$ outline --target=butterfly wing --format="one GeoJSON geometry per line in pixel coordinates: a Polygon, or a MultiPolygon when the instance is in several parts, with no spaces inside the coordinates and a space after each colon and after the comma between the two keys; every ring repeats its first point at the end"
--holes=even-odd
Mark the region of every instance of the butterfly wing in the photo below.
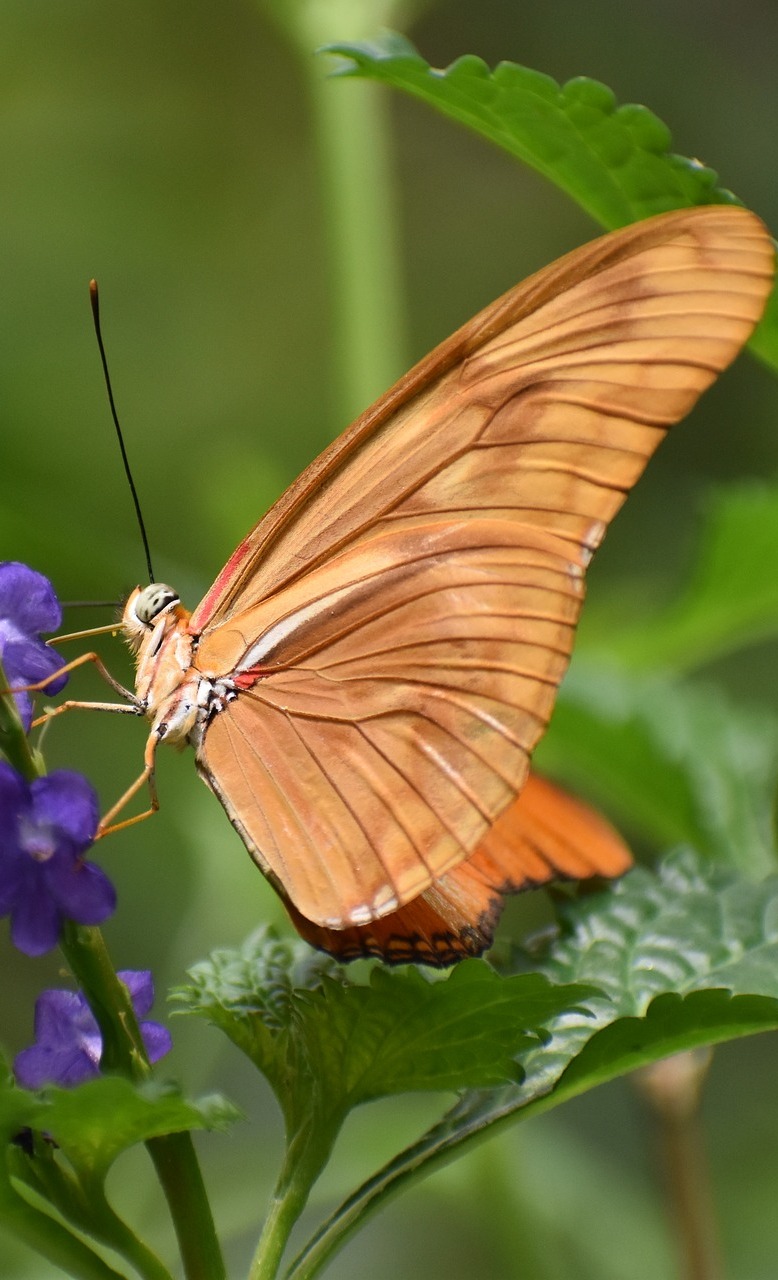
{"type": "Polygon", "coordinates": [[[435,966],[447,966],[468,955],[478,955],[490,946],[506,895],[558,878],[583,879],[595,874],[610,877],[623,873],[631,863],[630,853],[621,837],[598,813],[538,775],[531,773],[520,795],[499,818],[470,857],[405,906],[365,926],[334,930],[312,924],[287,900],[287,909],[297,930],[308,942],[345,960],[373,955],[389,963],[424,963],[435,966]]]}
{"type": "Polygon", "coordinates": [[[198,758],[262,869],[280,881],[300,911],[314,922],[336,928],[383,915],[417,895],[469,853],[525,781],[531,750],[544,730],[571,645],[583,587],[583,571],[569,542],[518,524],[491,519],[428,523],[376,536],[344,552],[219,630],[226,645],[236,627],[258,638],[233,669],[241,693],[208,725],[198,758]]]}
{"type": "Polygon", "coordinates": [[[739,207],[711,206],[660,215],[595,240],[552,263],[487,307],[415,366],[308,467],[240,544],[190,619],[195,635],[229,620],[331,556],[338,549],[383,527],[437,515],[479,516],[492,509],[507,518],[545,526],[593,548],[666,431],[735,356],[761,314],[775,268],[772,241],[758,217],[739,207]]]}
{"type": "Polygon", "coordinates": [[[772,277],[772,247],[761,222],[740,208],[714,207],[665,215],[603,238],[554,264],[499,300],[419,365],[315,462],[244,541],[190,621],[200,638],[196,666],[209,675],[231,675],[242,692],[205,728],[197,762],[261,867],[310,922],[327,930],[360,927],[396,912],[470,857],[526,781],[530,753],[544,729],[568,658],[583,596],[583,570],[609,522],[667,430],[737,353],[760,316],[772,277]]]}

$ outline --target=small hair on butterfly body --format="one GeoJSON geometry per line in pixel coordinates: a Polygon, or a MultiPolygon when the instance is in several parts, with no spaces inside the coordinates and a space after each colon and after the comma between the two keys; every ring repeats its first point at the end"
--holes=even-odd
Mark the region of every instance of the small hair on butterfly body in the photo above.
{"type": "Polygon", "coordinates": [[[116,821],[129,800],[146,784],[155,810],[154,763],[158,743],[193,744],[199,774],[220,800],[256,863],[280,894],[300,935],[342,959],[375,954],[390,963],[448,964],[489,947],[505,895],[555,879],[619,875],[631,862],[622,838],[595,811],[529,771],[532,752],[545,730],[570,654],[583,598],[585,569],[612,519],[666,433],[740,351],[762,314],[775,271],[771,239],[759,218],[739,207],[719,204],[667,213],[605,235],[545,268],[482,311],[404,376],[313,462],[244,539],[191,615],[170,586],[153,582],[130,593],[122,623],[138,663],[134,695],[107,677],[127,702],[118,708],[150,720],[143,772],[103,820],[103,833],[146,816],[116,821]]]}

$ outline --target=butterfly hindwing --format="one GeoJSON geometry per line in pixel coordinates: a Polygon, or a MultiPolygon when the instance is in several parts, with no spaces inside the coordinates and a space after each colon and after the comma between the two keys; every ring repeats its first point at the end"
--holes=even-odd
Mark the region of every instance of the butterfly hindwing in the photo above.
{"type": "Polygon", "coordinates": [[[404,907],[365,926],[336,930],[314,925],[287,901],[287,908],[297,929],[307,941],[346,960],[373,954],[388,963],[418,962],[438,966],[449,965],[468,955],[477,955],[490,946],[506,893],[539,885],[552,879],[618,875],[628,869],[632,858],[622,838],[600,815],[544,778],[531,773],[519,797],[503,814],[471,856],[404,907]]]}

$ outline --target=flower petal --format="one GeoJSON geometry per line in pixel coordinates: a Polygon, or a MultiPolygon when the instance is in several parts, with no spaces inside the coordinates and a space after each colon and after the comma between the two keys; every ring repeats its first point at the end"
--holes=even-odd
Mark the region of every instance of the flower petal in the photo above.
{"type": "MultiPolygon", "coordinates": [[[[29,1088],[38,1088],[53,1082],[66,1087],[78,1084],[99,1074],[99,1066],[102,1055],[102,1043],[99,1027],[82,992],[47,990],[40,995],[35,1006],[35,1044],[22,1051],[15,1059],[14,1070],[19,1083],[29,1088]]],[[[172,1039],[168,1030],[157,1022],[140,1022],[140,1030],[150,1061],[155,1063],[171,1049],[172,1039]]],[[[135,1007],[137,999],[141,1007],[147,1007],[153,999],[153,982],[149,971],[120,971],[119,977],[126,983],[135,1007]]]]}
{"type": "Polygon", "coordinates": [[[137,1017],[143,1017],[152,1007],[154,1000],[154,986],[151,972],[147,970],[119,970],[117,975],[127,988],[131,998],[132,1005],[137,1017]]]}
{"type": "MultiPolygon", "coordinates": [[[[51,583],[41,574],[19,562],[1,562],[0,567],[0,656],[10,686],[36,683],[60,670],[64,664],[61,656],[47,646],[40,637],[40,632],[56,630],[60,626],[62,613],[51,583]]],[[[25,731],[29,730],[32,717],[32,699],[28,692],[15,693],[15,699],[25,731]]],[[[46,685],[46,692],[51,695],[58,693],[67,681],[67,674],[61,674],[46,685]]]]}
{"type": "Polygon", "coordinates": [[[22,1050],[14,1059],[14,1073],[18,1082],[27,1089],[37,1089],[49,1084],[72,1086],[99,1075],[99,1068],[76,1042],[53,1047],[34,1045],[22,1050]]]}
{"type": "Polygon", "coordinates": [[[162,1025],[153,1021],[140,1022],[140,1030],[150,1063],[155,1063],[172,1049],[172,1038],[169,1031],[162,1025]]]}
{"type": "Polygon", "coordinates": [[[81,1033],[97,1029],[97,1025],[91,1011],[80,993],[68,990],[48,989],[42,992],[36,1001],[34,1027],[36,1040],[42,1044],[55,1045],[62,1040],[72,1036],[74,1027],[81,1033]]]}
{"type": "Polygon", "coordinates": [[[22,858],[11,851],[11,855],[7,856],[0,851],[0,916],[8,914],[13,908],[19,894],[23,891],[24,879],[23,874],[24,866],[22,858]]]}
{"type": "MultiPolygon", "coordinates": [[[[64,664],[62,656],[37,636],[17,635],[11,632],[7,625],[0,623],[0,650],[6,674],[10,685],[37,683],[61,670],[64,664]]],[[[68,674],[64,673],[49,682],[46,687],[46,693],[53,694],[57,692],[67,683],[68,674]]]]}
{"type": "Polygon", "coordinates": [[[11,617],[19,629],[30,634],[55,631],[61,625],[62,612],[52,585],[44,575],[19,562],[8,561],[0,563],[0,615],[11,617]]]}
{"type": "Polygon", "coordinates": [[[65,857],[58,857],[45,867],[46,888],[63,916],[85,925],[93,925],[101,923],[113,913],[116,907],[116,892],[112,883],[102,869],[93,863],[79,859],[70,860],[65,857]]]}
{"type": "MultiPolygon", "coordinates": [[[[18,832],[20,819],[28,814],[31,805],[30,795],[28,785],[20,774],[7,762],[0,760],[0,858],[18,852],[18,832]]],[[[3,867],[3,880],[5,877],[5,867],[3,867]]]]}
{"type": "MultiPolygon", "coordinates": [[[[0,618],[0,654],[7,683],[10,688],[38,683],[48,675],[60,671],[63,664],[62,657],[38,638],[20,635],[0,618]]],[[[13,694],[25,729],[29,730],[32,717],[32,695],[25,691],[20,691],[13,694]]],[[[45,687],[45,693],[52,696],[60,691],[67,682],[69,676],[65,673],[50,681],[45,687]]]]}
{"type": "Polygon", "coordinates": [[[0,760],[0,822],[4,823],[12,820],[22,809],[29,807],[29,800],[27,786],[21,775],[8,762],[0,760]]]}
{"type": "Polygon", "coordinates": [[[96,792],[82,775],[63,769],[29,784],[9,765],[0,761],[0,915],[11,913],[11,936],[15,946],[27,954],[42,955],[57,943],[63,917],[85,924],[99,924],[115,910],[116,902],[115,888],[102,870],[79,855],[91,844],[99,822],[96,792]]]}
{"type": "Polygon", "coordinates": [[[34,781],[31,786],[35,819],[49,825],[71,841],[75,852],[81,852],[94,840],[99,820],[98,798],[94,789],[83,775],[70,770],[57,770],[49,775],[34,781]]]}
{"type": "Polygon", "coordinates": [[[47,892],[41,892],[37,894],[31,893],[18,894],[11,915],[11,938],[13,945],[26,954],[32,956],[39,956],[52,949],[58,943],[62,919],[61,914],[55,902],[47,892]]]}
{"type": "Polygon", "coordinates": [[[15,1059],[14,1070],[18,1082],[29,1088],[38,1088],[50,1083],[71,1086],[98,1075],[101,1044],[98,1026],[84,997],[80,992],[64,990],[46,990],[38,997],[35,1007],[35,1044],[21,1052],[15,1059]]]}

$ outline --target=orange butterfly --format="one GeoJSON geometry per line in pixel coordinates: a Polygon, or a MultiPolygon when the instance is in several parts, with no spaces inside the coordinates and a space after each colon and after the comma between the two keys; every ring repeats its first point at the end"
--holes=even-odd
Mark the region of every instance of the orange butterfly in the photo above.
{"type": "Polygon", "coordinates": [[[571,652],[590,556],[664,434],[738,353],[762,313],[773,275],[772,241],[757,217],[737,207],[713,206],[666,214],[605,236],[544,269],[485,309],[409,372],[310,466],[243,541],[191,616],[165,584],[135,589],[126,604],[122,628],[138,656],[134,710],[151,720],[143,775],[105,819],[106,824],[146,781],[151,785],[158,742],[191,742],[199,773],[221,801],[257,864],[281,894],[301,935],[344,959],[365,954],[444,965],[489,946],[504,894],[559,877],[618,874],[630,858],[617,833],[589,809],[528,772],[531,753],[545,729],[571,652]]]}

